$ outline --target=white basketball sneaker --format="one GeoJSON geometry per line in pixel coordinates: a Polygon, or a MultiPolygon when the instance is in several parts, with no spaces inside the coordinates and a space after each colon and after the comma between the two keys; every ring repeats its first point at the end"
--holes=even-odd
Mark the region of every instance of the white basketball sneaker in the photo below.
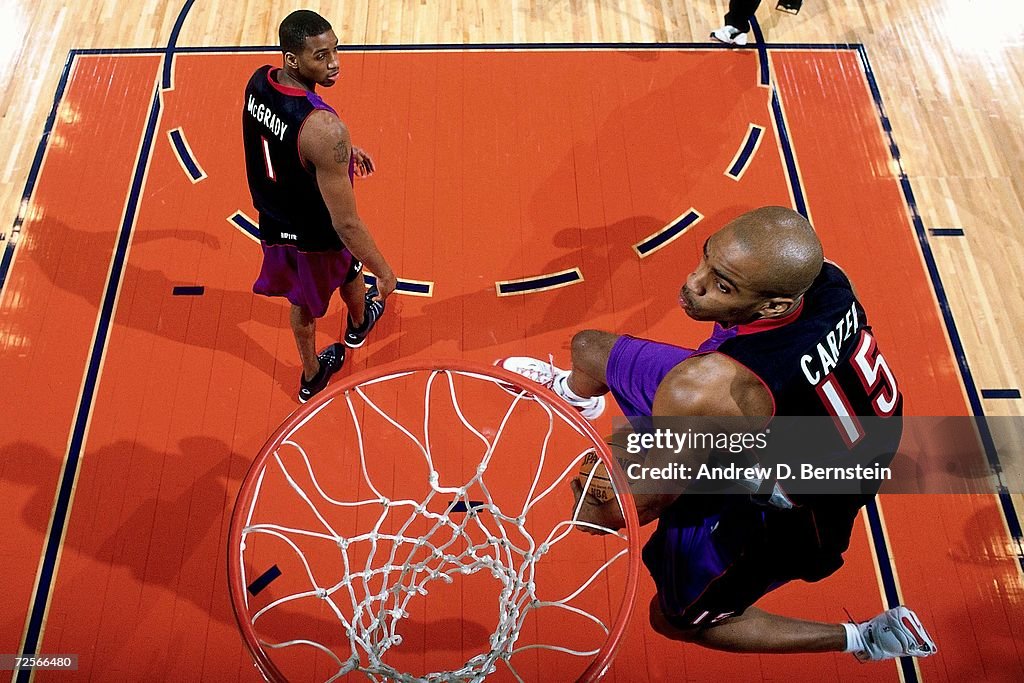
{"type": "Polygon", "coordinates": [[[923,627],[917,615],[906,607],[900,606],[884,612],[866,622],[857,625],[866,648],[852,653],[861,662],[882,660],[905,656],[924,657],[937,653],[936,645],[923,627]]]}
{"type": "Polygon", "coordinates": [[[742,47],[747,45],[748,39],[747,33],[729,25],[725,25],[711,32],[710,37],[723,43],[734,45],[742,47]]]}
{"type": "MultiPolygon", "coordinates": [[[[579,411],[584,418],[591,420],[598,418],[604,411],[606,403],[604,396],[593,397],[580,400],[566,395],[565,379],[571,371],[561,369],[548,362],[529,357],[509,357],[495,361],[495,365],[520,375],[536,383],[551,389],[568,403],[579,411]]],[[[518,389],[508,385],[507,389],[512,393],[519,393],[518,389]]]]}

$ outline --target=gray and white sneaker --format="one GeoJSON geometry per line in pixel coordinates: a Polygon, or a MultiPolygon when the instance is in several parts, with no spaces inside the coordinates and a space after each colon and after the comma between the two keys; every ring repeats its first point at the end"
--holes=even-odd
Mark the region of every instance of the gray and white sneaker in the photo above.
{"type": "Polygon", "coordinates": [[[853,653],[858,660],[863,662],[890,659],[903,656],[924,657],[937,653],[937,647],[922,625],[916,614],[906,607],[899,606],[882,613],[866,622],[857,625],[865,644],[865,649],[853,653]]]}

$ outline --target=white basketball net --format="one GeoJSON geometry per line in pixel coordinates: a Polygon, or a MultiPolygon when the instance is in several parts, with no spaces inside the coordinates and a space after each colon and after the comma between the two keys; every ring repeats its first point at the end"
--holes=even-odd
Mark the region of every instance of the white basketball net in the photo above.
{"type": "MultiPolygon", "coordinates": [[[[576,474],[588,447],[575,454],[552,484],[540,482],[552,433],[558,421],[582,435],[578,427],[524,390],[517,392],[490,438],[465,417],[453,384],[453,375],[509,387],[498,379],[469,371],[433,370],[426,382],[422,435],[417,435],[387,414],[364,393],[367,386],[407,376],[406,372],[380,377],[328,400],[286,435],[259,474],[240,541],[242,576],[246,582],[245,541],[254,534],[268,534],[286,543],[303,563],[309,588],[276,599],[250,615],[253,628],[266,614],[292,601],[317,597],[328,605],[343,627],[352,654],[346,659],[322,643],[303,638],[277,642],[259,641],[266,651],[303,645],[319,649],[337,663],[337,671],[327,679],[332,681],[348,673],[361,672],[372,680],[421,681],[480,681],[504,664],[515,679],[522,681],[512,657],[530,648],[552,650],[583,658],[597,655],[603,642],[589,650],[544,643],[517,644],[524,621],[533,610],[554,608],[571,612],[594,622],[608,635],[608,622],[570,603],[629,551],[625,546],[602,565],[577,589],[554,600],[538,597],[535,572],[538,562],[577,527],[588,525],[577,520],[579,508],[566,505],[566,519],[552,526],[543,538],[533,538],[525,523],[532,509],[562,485],[558,495],[565,496],[565,482],[576,474]],[[449,583],[476,572],[489,572],[503,587],[497,596],[499,617],[496,630],[489,636],[489,650],[472,657],[459,668],[417,676],[397,670],[384,661],[387,651],[403,643],[398,627],[414,597],[428,594],[434,581],[449,583]],[[334,401],[345,401],[356,432],[363,478],[374,495],[362,500],[349,501],[333,498],[322,489],[307,451],[292,436],[334,401]],[[495,503],[485,477],[497,447],[514,412],[526,403],[541,405],[549,420],[538,462],[527,456],[525,466],[537,468],[524,503],[516,510],[503,510],[495,503]],[[366,451],[357,406],[360,401],[407,437],[428,465],[430,491],[423,500],[386,498],[370,476],[368,462],[375,455],[366,451]],[[457,486],[443,486],[433,460],[441,444],[430,443],[429,406],[439,377],[445,377],[451,404],[461,423],[480,442],[480,462],[470,479],[457,486]],[[320,522],[319,528],[301,529],[269,523],[251,523],[270,463],[280,468],[289,485],[320,522]],[[331,585],[321,584],[301,548],[303,538],[325,539],[337,544],[344,570],[343,579],[331,585]],[[333,506],[380,509],[372,528],[355,533],[332,527],[327,511],[333,506]],[[282,460],[284,449],[295,449],[312,484],[312,490],[304,490],[282,460]],[[386,517],[409,515],[396,533],[381,532],[386,517]],[[423,535],[405,535],[415,521],[427,520],[429,531],[423,535]],[[358,546],[368,559],[364,562],[353,561],[350,550],[358,546]],[[439,501],[447,507],[440,513],[427,509],[439,501]]],[[[596,527],[625,541],[625,533],[596,527]]]]}

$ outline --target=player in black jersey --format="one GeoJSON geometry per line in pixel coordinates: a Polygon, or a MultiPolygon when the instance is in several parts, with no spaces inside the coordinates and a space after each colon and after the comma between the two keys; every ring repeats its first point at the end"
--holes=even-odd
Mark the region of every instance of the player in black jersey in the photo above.
{"type": "MultiPolygon", "coordinates": [[[[695,350],[591,329],[578,333],[572,340],[572,371],[565,371],[539,360],[522,357],[501,360],[502,366],[546,385],[592,420],[604,410],[603,395],[610,392],[626,416],[647,418],[697,418],[712,429],[734,429],[725,423],[739,419],[762,425],[775,416],[833,416],[836,432],[813,444],[827,453],[863,453],[866,447],[891,459],[901,435],[902,398],[894,375],[880,352],[847,277],[835,265],[824,262],[821,244],[809,223],[790,208],[766,207],[740,216],[706,240],[703,257],[680,291],[679,304],[692,319],[716,322],[713,334],[695,350]]],[[[668,488],[664,480],[630,478],[641,524],[658,520],[658,528],[644,549],[644,560],[659,589],[650,606],[651,625],[666,637],[728,651],[775,653],[847,651],[864,661],[935,653],[935,646],[914,613],[900,605],[862,624],[832,624],[809,622],[767,613],[753,606],[763,595],[793,579],[817,581],[835,572],[842,564],[856,517],[873,493],[789,496],[773,481],[763,495],[680,495],[691,482],[682,480],[668,488]]],[[[616,502],[592,499],[573,481],[577,502],[583,499],[578,519],[611,529],[625,526],[616,502]]],[[[688,465],[694,473],[712,454],[709,450],[649,450],[644,466],[688,465]]]]}
{"type": "Polygon", "coordinates": [[[283,68],[263,66],[254,73],[246,86],[242,114],[247,177],[254,206],[258,210],[263,263],[253,290],[261,295],[286,297],[291,304],[290,320],[303,368],[298,399],[303,403],[325,387],[331,375],[342,367],[346,347],[359,347],[384,311],[385,301],[395,288],[397,279],[357,212],[352,182],[353,175],[370,175],[374,169],[371,157],[351,144],[349,133],[335,111],[314,92],[317,85],[331,87],[338,77],[337,38],[329,23],[315,12],[301,9],[286,16],[279,29],[283,68]],[[333,291],[338,290],[348,310],[344,344],[332,344],[317,355],[315,345],[316,319],[325,315],[333,291]],[[367,290],[362,272],[363,263],[376,275],[376,286],[367,290]]]}

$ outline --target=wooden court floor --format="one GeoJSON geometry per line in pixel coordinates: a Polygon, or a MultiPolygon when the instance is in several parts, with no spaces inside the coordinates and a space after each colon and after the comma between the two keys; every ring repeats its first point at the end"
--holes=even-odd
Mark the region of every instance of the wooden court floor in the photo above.
{"type": "MultiPolygon", "coordinates": [[[[248,203],[237,145],[238,84],[275,54],[253,49],[185,51],[169,63],[161,53],[120,49],[111,54],[77,54],[51,86],[59,98],[0,295],[0,383],[6,426],[0,435],[0,514],[13,530],[3,544],[5,609],[0,650],[12,653],[34,638],[39,652],[77,652],[83,657],[79,678],[98,680],[254,680],[255,674],[239,640],[226,598],[224,551],[230,509],[239,481],[265,438],[292,411],[298,371],[284,306],[249,294],[259,250],[244,226],[248,203]]],[[[352,355],[347,373],[409,357],[490,359],[516,352],[567,358],[566,340],[579,327],[601,327],[687,343],[702,338],[703,328],[673,309],[674,293],[708,232],[745,207],[774,203],[806,209],[832,257],[850,272],[916,415],[969,415],[977,409],[979,386],[965,379],[932,270],[943,249],[916,221],[875,99],[886,74],[868,71],[857,48],[802,46],[738,52],[695,48],[356,50],[343,55],[344,87],[326,93],[381,170],[356,186],[361,209],[406,286],[369,344],[352,355]],[[540,277],[532,292],[501,297],[495,283],[540,277]]],[[[901,600],[917,609],[940,645],[940,655],[920,662],[860,666],[847,656],[735,657],[674,645],[650,632],[639,609],[611,674],[616,680],[859,680],[1018,680],[1023,676],[1020,543],[1011,533],[1015,519],[996,497],[885,496],[859,527],[843,570],[821,584],[786,587],[766,599],[765,607],[808,618],[843,621],[843,607],[863,618],[901,600]]],[[[343,322],[336,304],[320,329],[324,342],[343,322]]],[[[191,30],[211,16],[196,2],[191,30]]],[[[641,583],[641,606],[653,588],[641,583]]]]}

